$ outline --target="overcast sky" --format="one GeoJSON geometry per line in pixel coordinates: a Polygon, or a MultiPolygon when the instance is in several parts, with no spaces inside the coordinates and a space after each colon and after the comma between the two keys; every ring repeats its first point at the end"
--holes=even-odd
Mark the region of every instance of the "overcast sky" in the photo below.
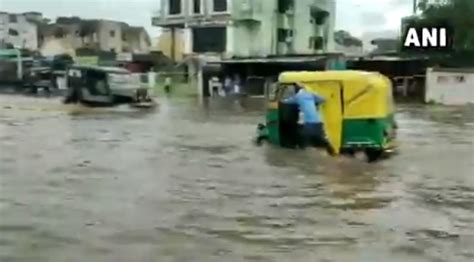
{"type": "MultiPolygon", "coordinates": [[[[159,0],[0,0],[0,11],[13,12],[40,11],[48,18],[54,18],[58,16],[80,16],[86,18],[98,18],[120,20],[128,23],[132,25],[138,25],[145,26],[153,37],[160,32],[151,26],[150,18],[153,10],[156,10],[159,4],[159,0]]],[[[385,35],[392,33],[398,30],[400,23],[400,18],[410,14],[413,0],[336,0],[337,4],[337,11],[336,16],[337,22],[336,29],[343,29],[349,31],[355,36],[374,35],[370,32],[381,32],[385,35]]]]}

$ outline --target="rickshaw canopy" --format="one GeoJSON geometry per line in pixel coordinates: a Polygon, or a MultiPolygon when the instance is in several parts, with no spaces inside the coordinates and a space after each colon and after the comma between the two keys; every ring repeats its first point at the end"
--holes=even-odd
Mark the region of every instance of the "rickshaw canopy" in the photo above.
{"type": "Polygon", "coordinates": [[[324,96],[333,92],[328,93],[328,89],[341,88],[342,92],[342,96],[343,118],[347,119],[354,118],[372,118],[383,117],[393,112],[394,108],[392,93],[392,85],[390,80],[386,77],[376,72],[372,72],[348,70],[342,71],[311,71],[285,72],[279,75],[279,84],[293,84],[298,83],[311,92],[317,93],[324,96]]]}

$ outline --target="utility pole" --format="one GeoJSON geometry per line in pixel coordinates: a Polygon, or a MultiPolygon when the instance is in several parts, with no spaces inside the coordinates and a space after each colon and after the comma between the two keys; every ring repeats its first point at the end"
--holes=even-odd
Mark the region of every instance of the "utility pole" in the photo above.
{"type": "Polygon", "coordinates": [[[417,6],[418,2],[417,4],[417,0],[413,0],[413,15],[416,15],[418,7],[417,6]]]}
{"type": "Polygon", "coordinates": [[[171,59],[174,64],[176,61],[175,52],[176,54],[176,31],[175,27],[171,27],[171,59]]]}

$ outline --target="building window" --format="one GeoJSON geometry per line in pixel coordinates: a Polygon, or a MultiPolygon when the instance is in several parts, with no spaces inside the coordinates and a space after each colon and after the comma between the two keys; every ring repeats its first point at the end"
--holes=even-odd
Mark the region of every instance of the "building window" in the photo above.
{"type": "Polygon", "coordinates": [[[288,38],[293,36],[293,30],[287,29],[285,29],[279,28],[277,34],[278,42],[286,42],[288,38]]]}
{"type": "Polygon", "coordinates": [[[12,23],[16,23],[18,22],[17,17],[17,15],[11,14],[9,16],[9,22],[12,23]]]}
{"type": "Polygon", "coordinates": [[[169,14],[171,15],[175,15],[180,14],[182,9],[181,4],[181,0],[170,0],[168,1],[169,5],[169,14]]]}
{"type": "Polygon", "coordinates": [[[315,24],[320,26],[326,23],[330,15],[329,12],[315,8],[312,8],[310,11],[310,17],[314,20],[315,24]]]}
{"type": "Polygon", "coordinates": [[[110,52],[115,53],[116,49],[115,48],[111,48],[110,51],[110,52]]]}
{"type": "Polygon", "coordinates": [[[213,0],[213,8],[214,12],[226,12],[227,10],[227,0],[213,0]]]}
{"type": "Polygon", "coordinates": [[[194,28],[192,32],[193,36],[193,52],[199,53],[210,52],[215,52],[220,53],[226,51],[226,46],[227,32],[225,27],[206,27],[204,28],[194,28]]]}
{"type": "Polygon", "coordinates": [[[294,0],[278,0],[278,12],[281,13],[285,13],[289,10],[293,8],[294,2],[294,0]]]}
{"type": "Polygon", "coordinates": [[[12,36],[19,36],[19,32],[18,31],[13,29],[9,29],[8,32],[9,35],[12,36]]]}
{"type": "Polygon", "coordinates": [[[200,14],[201,12],[201,0],[194,0],[193,8],[193,12],[196,14],[200,14]]]}
{"type": "Polygon", "coordinates": [[[319,36],[314,36],[309,38],[309,48],[315,50],[319,50],[323,48],[324,42],[324,38],[319,36]]]}
{"type": "Polygon", "coordinates": [[[115,32],[116,31],[112,30],[110,32],[110,37],[114,38],[115,36],[115,32]]]}

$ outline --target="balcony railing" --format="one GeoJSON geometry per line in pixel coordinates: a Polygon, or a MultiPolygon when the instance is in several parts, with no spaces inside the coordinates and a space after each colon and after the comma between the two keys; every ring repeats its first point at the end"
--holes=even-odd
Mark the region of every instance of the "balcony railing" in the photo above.
{"type": "Polygon", "coordinates": [[[185,22],[186,17],[182,14],[178,15],[168,15],[163,11],[156,11],[152,13],[152,25],[155,26],[170,26],[175,25],[184,24],[185,22]]]}
{"type": "Polygon", "coordinates": [[[259,21],[261,20],[262,6],[262,1],[260,0],[244,0],[240,1],[235,1],[232,14],[233,19],[238,20],[259,21]]]}

